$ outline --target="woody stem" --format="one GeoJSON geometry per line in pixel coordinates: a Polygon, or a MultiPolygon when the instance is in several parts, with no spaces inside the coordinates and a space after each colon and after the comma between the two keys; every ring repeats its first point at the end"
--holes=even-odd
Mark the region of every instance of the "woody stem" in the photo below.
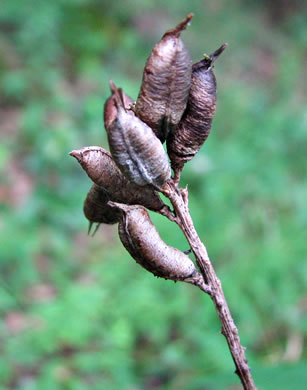
{"type": "Polygon", "coordinates": [[[171,180],[164,188],[163,192],[170,200],[174,208],[176,216],[176,221],[186,237],[195,256],[198,266],[206,284],[211,288],[210,296],[214,304],[222,325],[221,333],[225,336],[227,342],[234,362],[236,367],[236,374],[238,375],[245,390],[257,390],[251,374],[245,355],[245,349],[241,344],[237,328],[232,317],[222,289],[221,283],[217,276],[210,260],[205,246],[201,241],[196,231],[191,217],[189,211],[187,201],[187,190],[183,193],[171,180]]]}

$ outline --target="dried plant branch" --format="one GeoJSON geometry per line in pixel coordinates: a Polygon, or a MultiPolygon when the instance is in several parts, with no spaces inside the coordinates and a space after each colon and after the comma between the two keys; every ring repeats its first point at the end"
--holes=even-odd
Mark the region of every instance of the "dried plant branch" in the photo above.
{"type": "Polygon", "coordinates": [[[180,38],[180,34],[193,17],[191,13],[174,29],[168,30],[152,51],[145,65],[141,89],[136,103],[132,105],[132,99],[111,81],[111,95],[104,104],[104,122],[108,137],[111,155],[101,147],[88,147],[72,151],[70,155],[75,157],[95,184],[90,191],[85,201],[84,212],[90,222],[114,223],[119,222],[119,235],[122,243],[137,263],[156,276],[171,280],[187,282],[197,286],[209,295],[213,301],[222,324],[221,333],[225,336],[236,367],[236,372],[246,390],[256,390],[237,330],[228,307],[221,285],[208,256],[206,248],[195,230],[188,206],[188,190],[179,188],[180,177],[185,163],[194,157],[208,137],[216,108],[216,80],[212,69],[214,62],[224,50],[228,44],[223,45],[209,56],[205,55],[203,59],[192,66],[189,54],[180,38]],[[185,235],[195,256],[200,273],[187,254],[169,246],[163,241],[147,213],[146,208],[164,215],[170,220],[177,223],[185,235]],[[160,190],[171,202],[174,210],[165,205],[159,195],[160,190]],[[162,145],[165,140],[167,144],[167,155],[162,145]],[[171,166],[175,174],[171,180],[171,166]]]}
{"type": "Polygon", "coordinates": [[[217,276],[210,260],[205,246],[201,241],[195,229],[188,207],[188,193],[187,189],[181,189],[176,186],[173,181],[170,181],[164,186],[163,193],[171,202],[174,208],[176,218],[176,222],[183,232],[195,256],[197,264],[204,279],[205,283],[210,289],[203,290],[210,296],[213,301],[222,325],[221,333],[225,336],[227,342],[234,362],[236,367],[236,374],[238,375],[245,390],[255,390],[256,388],[245,355],[245,349],[241,344],[237,328],[232,317],[222,289],[221,283],[217,276]]]}

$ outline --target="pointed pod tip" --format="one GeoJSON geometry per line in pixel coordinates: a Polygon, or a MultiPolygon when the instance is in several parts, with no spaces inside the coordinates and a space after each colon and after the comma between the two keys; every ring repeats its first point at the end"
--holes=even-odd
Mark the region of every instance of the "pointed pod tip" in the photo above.
{"type": "Polygon", "coordinates": [[[75,157],[75,155],[78,153],[76,152],[78,151],[74,150],[70,152],[69,155],[75,157]]]}
{"type": "Polygon", "coordinates": [[[184,20],[177,25],[174,30],[174,32],[178,32],[179,33],[185,29],[190,23],[192,18],[193,18],[194,14],[193,13],[189,13],[184,20]]]}
{"type": "Polygon", "coordinates": [[[189,25],[189,24],[194,16],[194,13],[189,13],[185,19],[182,23],[185,23],[185,25],[189,25]]]}
{"type": "Polygon", "coordinates": [[[70,152],[69,155],[75,158],[80,162],[82,159],[82,152],[79,150],[74,150],[70,152]]]}
{"type": "Polygon", "coordinates": [[[121,94],[123,93],[122,88],[118,88],[115,83],[114,83],[112,79],[110,79],[109,82],[109,84],[112,95],[117,94],[121,94]]]}
{"type": "Polygon", "coordinates": [[[167,31],[164,35],[164,36],[169,35],[174,35],[177,37],[179,37],[181,32],[189,25],[194,15],[193,13],[189,13],[184,20],[179,23],[176,27],[167,31]]]}
{"type": "Polygon", "coordinates": [[[122,88],[118,88],[115,84],[112,79],[110,79],[109,84],[112,95],[115,95],[120,97],[120,99],[124,101],[124,94],[122,88]]]}
{"type": "Polygon", "coordinates": [[[211,62],[214,62],[223,52],[228,45],[228,43],[225,43],[223,44],[215,51],[211,54],[210,54],[209,58],[211,59],[211,62]]]}
{"type": "Polygon", "coordinates": [[[110,89],[112,93],[113,95],[117,89],[116,85],[115,84],[111,78],[109,81],[109,83],[110,89]]]}
{"type": "Polygon", "coordinates": [[[118,109],[122,108],[125,110],[126,110],[125,105],[125,100],[124,93],[122,89],[117,87],[111,79],[110,82],[110,86],[112,94],[114,98],[114,102],[118,109]]]}
{"type": "Polygon", "coordinates": [[[220,50],[221,53],[226,49],[229,44],[226,42],[225,43],[224,42],[218,50],[220,50]]]}

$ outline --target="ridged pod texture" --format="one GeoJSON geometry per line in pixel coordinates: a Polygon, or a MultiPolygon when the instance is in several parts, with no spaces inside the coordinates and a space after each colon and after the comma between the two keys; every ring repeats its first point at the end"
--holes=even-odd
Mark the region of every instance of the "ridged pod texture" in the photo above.
{"type": "Polygon", "coordinates": [[[173,168],[177,166],[181,166],[186,162],[192,159],[206,140],[211,130],[212,120],[216,110],[216,80],[212,68],[212,63],[222,52],[226,48],[226,43],[215,52],[212,55],[193,65],[192,70],[191,86],[186,110],[177,128],[172,131],[167,141],[167,149],[173,168]]]}
{"type": "Polygon", "coordinates": [[[127,206],[123,208],[124,213],[122,221],[119,224],[119,236],[124,246],[134,259],[138,263],[156,276],[177,281],[183,281],[190,278],[196,277],[198,274],[194,264],[189,257],[179,250],[175,248],[168,246],[161,238],[150,218],[147,211],[143,207],[135,206],[127,206]]]}
{"type": "Polygon", "coordinates": [[[141,187],[127,180],[116,165],[109,152],[102,148],[97,146],[90,147],[85,147],[79,150],[75,150],[70,153],[71,156],[75,157],[92,181],[97,185],[103,188],[108,194],[111,201],[128,204],[138,204],[154,211],[159,211],[165,206],[157,193],[151,186],[147,186],[141,187]]]}
{"type": "Polygon", "coordinates": [[[109,127],[107,131],[110,150],[113,158],[117,165],[125,176],[132,182],[140,186],[151,184],[158,188],[162,187],[170,178],[171,174],[168,158],[161,143],[152,131],[151,128],[135,116],[133,112],[125,109],[121,98],[120,93],[115,93],[115,100],[118,110],[116,118],[109,127]]]}
{"type": "Polygon", "coordinates": [[[189,14],[185,20],[179,24],[173,29],[166,32],[160,41],[156,44],[147,60],[144,70],[142,84],[135,108],[136,115],[144,122],[151,127],[159,139],[164,142],[170,130],[178,124],[186,107],[190,87],[192,66],[191,58],[180,37],[180,34],[190,21],[193,15],[189,14]]]}
{"type": "Polygon", "coordinates": [[[109,224],[114,224],[119,222],[123,213],[119,209],[109,206],[108,202],[110,198],[107,192],[103,188],[93,184],[86,197],[83,208],[84,214],[87,219],[91,222],[109,224]]]}

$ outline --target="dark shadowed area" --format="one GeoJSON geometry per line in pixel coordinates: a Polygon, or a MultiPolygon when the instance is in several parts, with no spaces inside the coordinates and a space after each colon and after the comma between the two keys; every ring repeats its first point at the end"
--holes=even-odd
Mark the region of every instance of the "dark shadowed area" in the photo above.
{"type": "MultiPolygon", "coordinates": [[[[109,78],[133,98],[137,98],[145,62],[152,48],[166,30],[173,27],[191,11],[195,14],[191,24],[181,36],[195,63],[227,41],[229,45],[216,63],[214,70],[217,80],[217,107],[210,136],[199,153],[183,168],[182,185],[189,184],[191,213],[200,236],[206,245],[217,273],[221,280],[257,385],[262,390],[304,390],[307,382],[306,322],[307,302],[307,176],[306,171],[307,129],[306,105],[307,13],[301,1],[242,1],[179,1],[33,0],[2,0],[0,13],[0,390],[174,390],[235,390],[241,388],[212,303],[200,290],[191,285],[158,279],[135,263],[120,242],[116,226],[101,225],[94,238],[87,235],[88,224],[83,214],[83,202],[92,183],[69,151],[94,144],[109,149],[102,119],[103,104],[110,95],[109,78]]],[[[152,219],[161,235],[168,244],[185,251],[189,248],[180,230],[162,216],[151,212],[152,219]]]]}

